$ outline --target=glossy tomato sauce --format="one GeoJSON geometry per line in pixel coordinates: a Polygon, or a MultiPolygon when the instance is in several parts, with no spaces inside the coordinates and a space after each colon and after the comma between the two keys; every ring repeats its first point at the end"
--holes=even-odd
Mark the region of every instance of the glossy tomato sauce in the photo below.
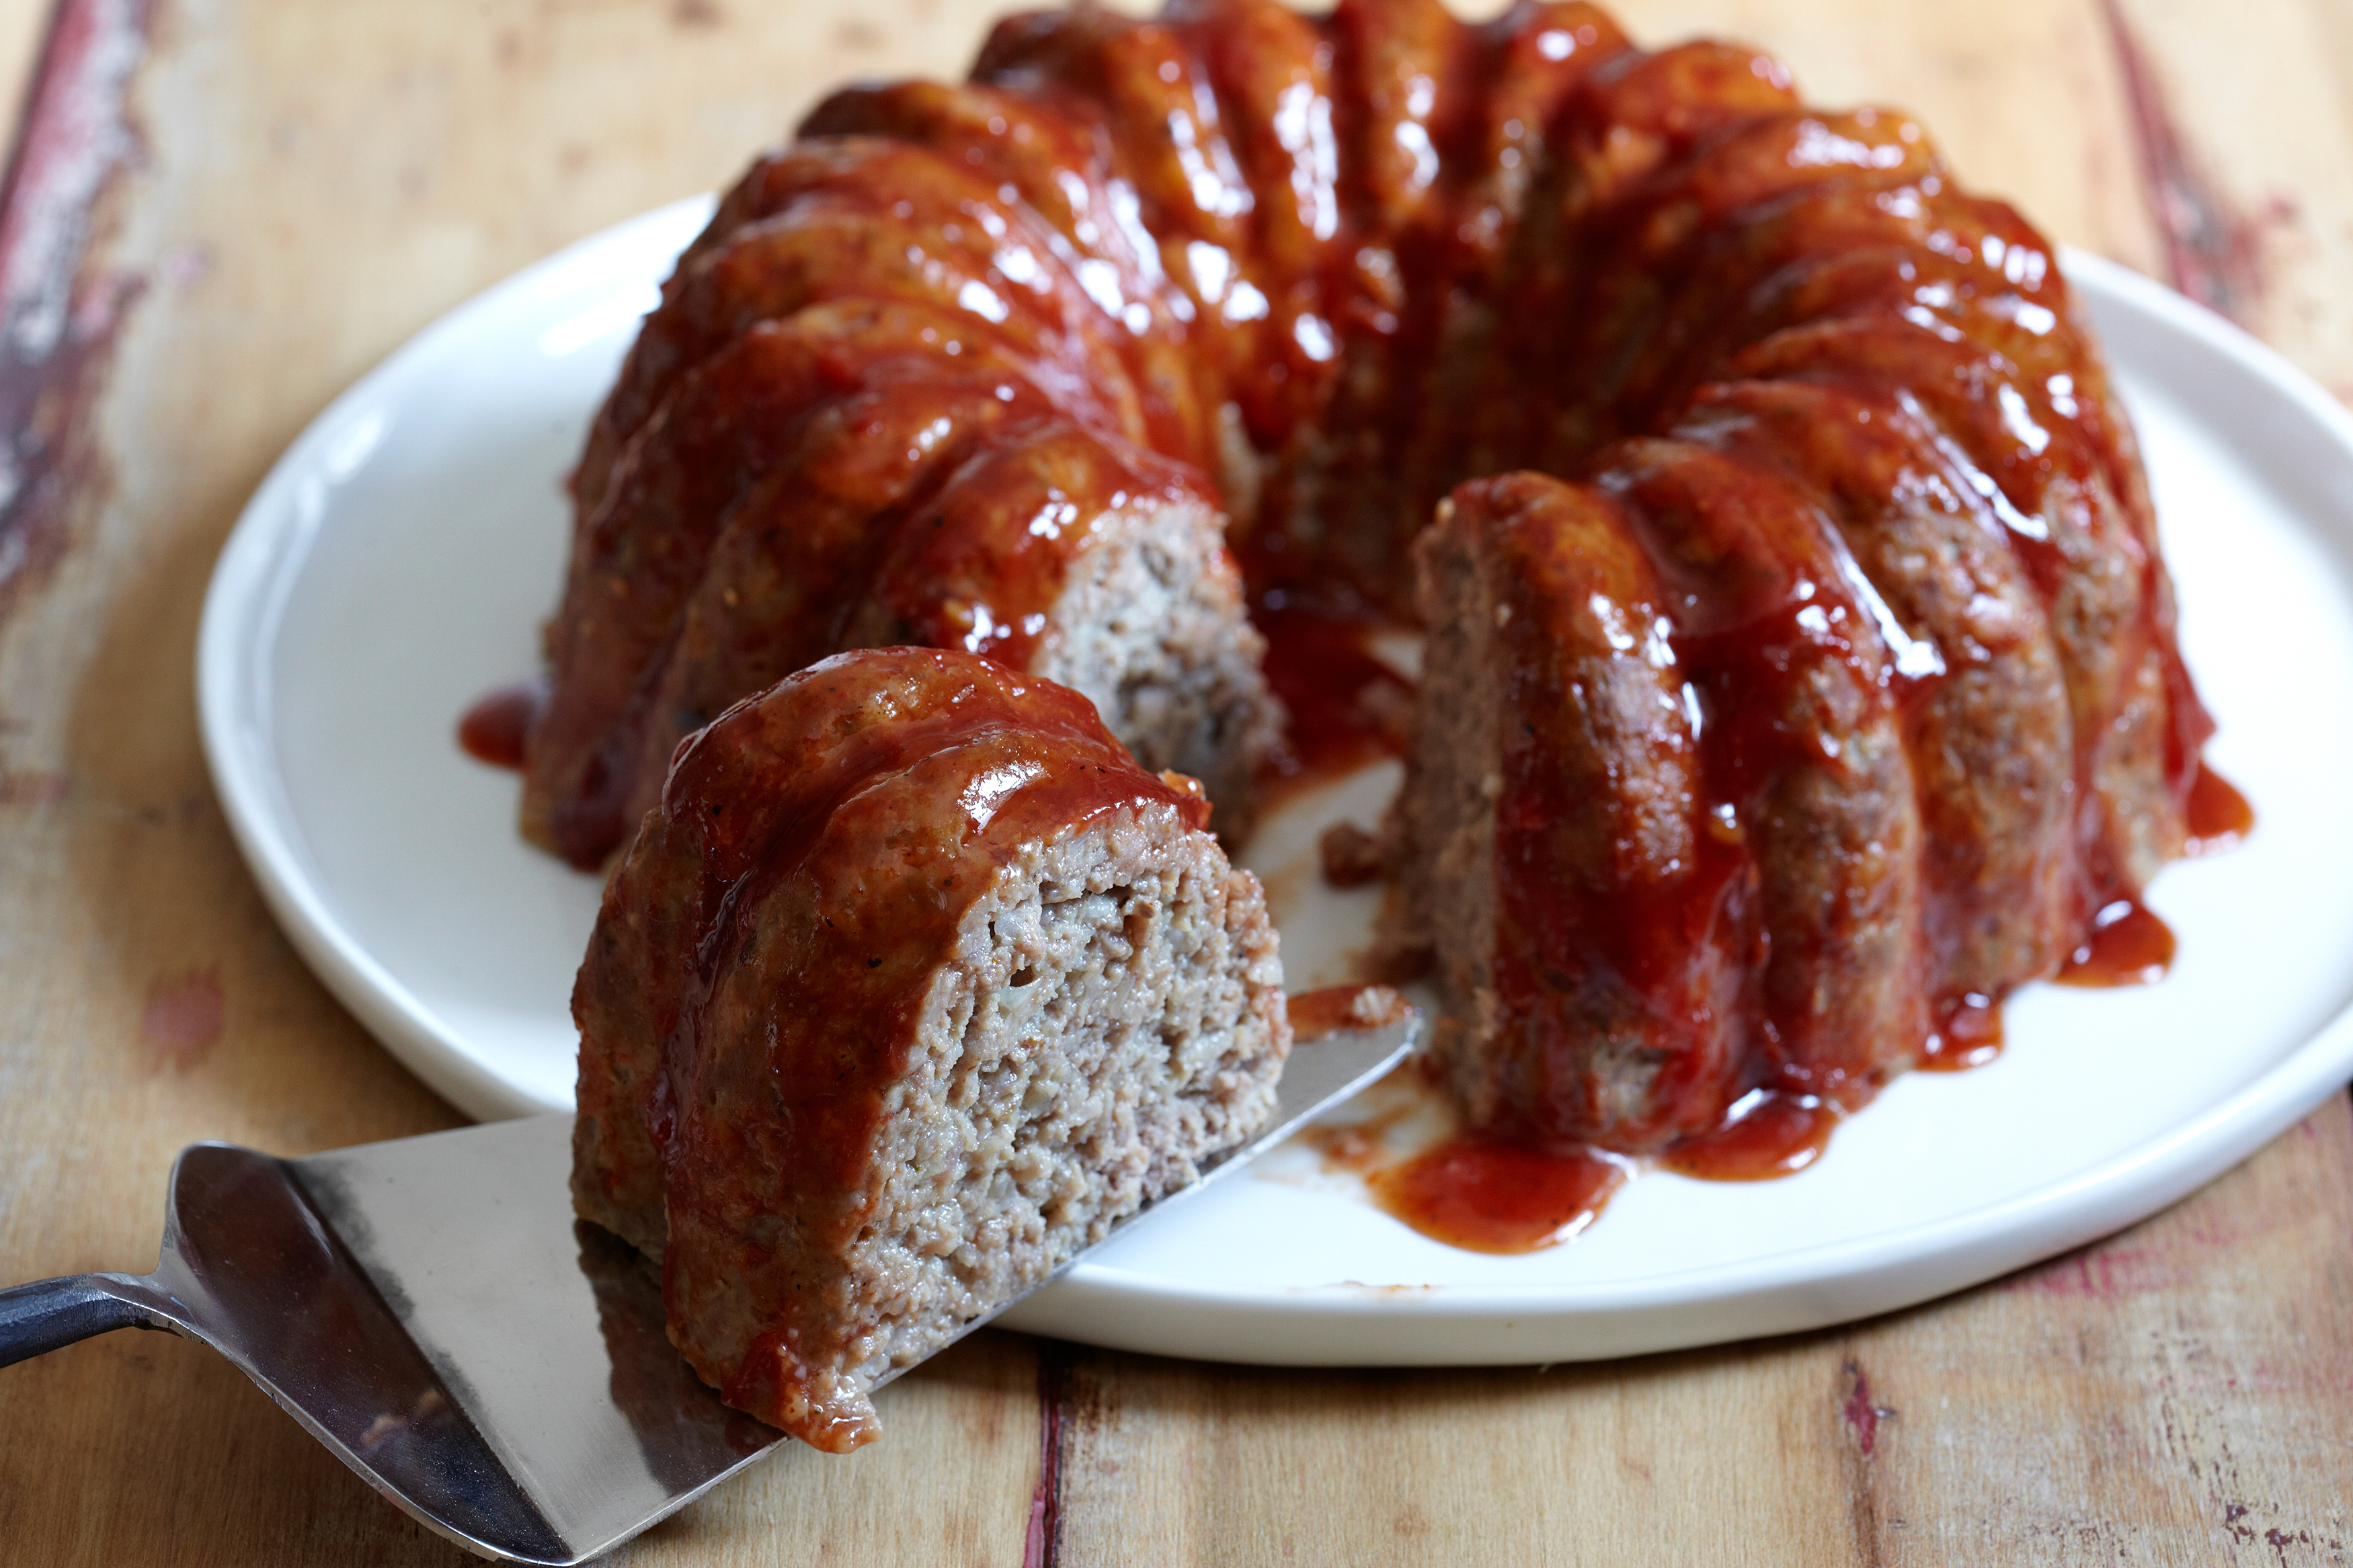
{"type": "Polygon", "coordinates": [[[519,771],[524,766],[529,736],[548,701],[549,684],[543,676],[499,687],[478,699],[461,716],[457,731],[458,742],[467,754],[491,766],[519,771]]]}

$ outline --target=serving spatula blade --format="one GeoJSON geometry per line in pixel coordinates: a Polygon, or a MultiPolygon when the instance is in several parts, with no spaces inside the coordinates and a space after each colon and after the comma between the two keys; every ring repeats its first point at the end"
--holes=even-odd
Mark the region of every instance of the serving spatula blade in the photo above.
{"type": "MultiPolygon", "coordinates": [[[[783,1435],[721,1404],[667,1342],[659,1285],[634,1250],[573,1215],[569,1189],[571,1117],[554,1114],[285,1160],[220,1143],[191,1146],[174,1169],[160,1264],[152,1275],[92,1274],[0,1290],[0,1366],[118,1327],[165,1328],[214,1346],[386,1498],[438,1533],[483,1555],[537,1564],[575,1564],[619,1545],[765,1452],[783,1435]]],[[[1338,1031],[1294,1046],[1267,1131],[1203,1172],[1203,1179],[1116,1227],[1114,1235],[1250,1161],[1391,1068],[1411,1049],[1421,1021],[1414,1013],[1380,1028],[1338,1031]]]]}

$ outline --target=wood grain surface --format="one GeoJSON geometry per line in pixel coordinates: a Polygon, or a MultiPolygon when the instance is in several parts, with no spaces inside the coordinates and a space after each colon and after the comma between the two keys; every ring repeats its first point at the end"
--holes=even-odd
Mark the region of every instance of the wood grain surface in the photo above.
{"type": "MultiPolygon", "coordinates": [[[[831,83],[857,75],[961,72],[994,0],[63,0],[32,85],[0,223],[0,1281],[150,1264],[169,1161],[186,1142],[220,1137],[293,1154],[456,1121],[325,995],[276,931],[232,845],[202,767],[191,694],[194,630],[211,561],[267,465],[332,395],[440,310],[554,247],[659,202],[722,182],[831,83]]],[[[786,1451],[626,1549],[630,1564],[841,1563],[2337,1563],[2353,1542],[2353,1111],[2343,1096],[2208,1192],[2105,1244],[1954,1300],[1837,1332],[1609,1365],[1466,1372],[1286,1372],[1185,1363],[984,1334],[885,1393],[887,1440],[843,1461],[786,1451]]],[[[2247,0],[2228,15],[2183,0],[1641,0],[1620,10],[1641,39],[1728,32],[1778,50],[1817,100],[1895,102],[1926,117],[1968,180],[2015,200],[2053,233],[2170,280],[2263,335],[2341,394],[2353,397],[2353,3],[2247,0]]],[[[412,1564],[466,1561],[390,1510],[215,1355],[165,1335],[116,1334],[0,1373],[0,1562],[35,1563],[412,1564]]],[[[0,5],[0,90],[43,18],[0,5]]]]}

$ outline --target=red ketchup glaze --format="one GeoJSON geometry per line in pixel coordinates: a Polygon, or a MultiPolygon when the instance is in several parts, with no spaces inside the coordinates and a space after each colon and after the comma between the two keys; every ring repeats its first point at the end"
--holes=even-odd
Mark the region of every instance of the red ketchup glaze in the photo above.
{"type": "MultiPolygon", "coordinates": [[[[1318,1145],[1327,1169],[1363,1173],[1377,1206],[1424,1236],[1470,1251],[1524,1254],[1572,1239],[1592,1223],[1611,1196],[1638,1169],[1637,1162],[1582,1144],[1542,1144],[1462,1134],[1400,1161],[1381,1159],[1379,1142],[1404,1112],[1395,1110],[1363,1128],[1333,1130],[1318,1145]]],[[[1850,1107],[1816,1096],[1759,1089],[1735,1105],[1721,1127],[1672,1143],[1655,1159],[1659,1168],[1708,1182],[1752,1182],[1790,1176],[1817,1163],[1850,1107]]]]}
{"type": "Polygon", "coordinates": [[[1961,1071],[1988,1064],[2000,1055],[2003,1043],[2003,1023],[2000,1002],[1978,994],[1968,994],[1944,1003],[1938,1031],[1929,1037],[1915,1065],[1919,1070],[1939,1072],[1961,1071]]]}
{"type": "Polygon", "coordinates": [[[1373,762],[1404,754],[1415,685],[1372,652],[1372,639],[1382,629],[1378,622],[1295,605],[1281,590],[1263,595],[1253,607],[1251,619],[1269,643],[1264,666],[1270,686],[1289,713],[1286,744],[1263,782],[1271,791],[1326,782],[1373,762]]]}
{"type": "Polygon", "coordinates": [[[1757,1181],[1792,1174],[1814,1163],[1824,1152],[1841,1114],[1836,1106],[1817,1097],[1760,1092],[1745,1110],[1736,1105],[1733,1117],[1715,1131],[1680,1141],[1668,1149],[1660,1161],[1662,1167],[1688,1176],[1715,1181],[1757,1181]]]}
{"type": "Polygon", "coordinates": [[[1375,1174],[1368,1184],[1380,1207],[1415,1230],[1452,1247],[1492,1254],[1525,1254],[1569,1239],[1588,1226],[1626,1176],[1624,1166],[1582,1147],[1552,1150],[1461,1137],[1375,1174]]]}
{"type": "Polygon", "coordinates": [[[497,688],[476,700],[461,716],[456,731],[459,743],[469,755],[490,765],[519,771],[524,766],[528,740],[547,703],[550,687],[543,675],[497,688]]]}
{"type": "Polygon", "coordinates": [[[2163,978],[2175,954],[2176,938],[2161,919],[2135,900],[2117,900],[2102,908],[2094,917],[2089,936],[2072,952],[2056,977],[2060,984],[2086,987],[2107,987],[2155,983],[2163,978]]]}
{"type": "Polygon", "coordinates": [[[1509,1052],[1509,1065],[1482,1069],[1505,1082],[1504,1109],[1523,1135],[1641,1150],[1715,1124],[1739,1089],[1729,1083],[1730,1055],[1743,1044],[1756,902],[1745,853],[1709,832],[1698,814],[1707,782],[1681,709],[1670,706],[1680,683],[1643,659],[1634,675],[1645,687],[1627,742],[1602,756],[1580,724],[1562,721],[1579,689],[1599,690],[1628,637],[1656,637],[1667,602],[1653,566],[1624,536],[1625,510],[1613,500],[1514,474],[1460,490],[1449,528],[1485,530],[1498,580],[1497,642],[1511,676],[1502,693],[1503,755],[1495,808],[1496,925],[1492,983],[1508,1023],[1497,1053],[1509,1052]],[[1641,1104],[1628,1107],[1593,1091],[1593,1052],[1598,1037],[1631,1042],[1655,1068],[1641,1104]]]}
{"type": "Polygon", "coordinates": [[[2191,784],[2186,806],[2188,841],[2187,853],[2195,856],[2212,853],[2233,847],[2253,829],[2255,818],[2252,805],[2235,787],[2201,761],[2191,784]]]}
{"type": "Polygon", "coordinates": [[[1401,1021],[1411,1009],[1398,992],[1389,986],[1377,984],[1343,984],[1290,995],[1286,1003],[1294,1040],[1312,1040],[1341,1030],[1378,1028],[1401,1021]]]}

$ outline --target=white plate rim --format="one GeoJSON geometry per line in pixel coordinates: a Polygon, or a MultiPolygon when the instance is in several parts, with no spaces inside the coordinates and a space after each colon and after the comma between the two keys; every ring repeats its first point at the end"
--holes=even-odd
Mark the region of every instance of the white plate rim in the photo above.
{"type": "MultiPolygon", "coordinates": [[[[1158,1352],[1293,1364],[1487,1364],[1616,1356],[1821,1327],[1928,1300],[2077,1247],[2171,1205],[2246,1158],[2353,1079],[2353,1005],[2319,1025],[2302,1045],[2212,1109],[2080,1173],[2025,1194],[1930,1221],[1745,1260],[1589,1284],[1363,1288],[1351,1282],[1279,1289],[1208,1284],[1089,1263],[1004,1320],[1011,1327],[1158,1352]],[[1601,1320],[1642,1313],[1644,1331],[1630,1337],[1601,1320]]],[[[263,672],[285,605],[324,513],[300,495],[400,376],[522,296],[609,289],[615,255],[677,249],[708,217],[712,195],[676,202],[588,237],[518,273],[438,318],[336,398],[288,447],[248,501],[213,572],[199,631],[195,691],[205,753],[234,837],[282,930],[338,1000],[428,1086],[479,1120],[538,1109],[487,1067],[353,936],[324,898],[273,757],[269,682],[263,672]]],[[[2147,319],[2179,346],[2238,374],[2306,419],[2353,476],[2353,415],[2280,354],[2222,318],[2118,263],[2063,247],[2061,265],[2077,291],[2147,319]]]]}
{"type": "Polygon", "coordinates": [[[574,243],[459,304],[420,331],[334,399],[280,455],[248,503],[216,562],[197,634],[196,689],[201,736],[207,763],[232,833],[271,911],[304,961],[373,1036],[439,1095],[477,1121],[506,1119],[544,1110],[477,1060],[462,1038],[374,957],[328,905],[274,758],[271,683],[265,670],[288,600],[322,517],[306,514],[300,492],[305,477],[335,467],[333,453],[361,429],[400,376],[471,335],[479,322],[502,314],[519,296],[607,295],[615,254],[676,252],[707,220],[718,198],[710,192],[664,205],[574,243]]]}

